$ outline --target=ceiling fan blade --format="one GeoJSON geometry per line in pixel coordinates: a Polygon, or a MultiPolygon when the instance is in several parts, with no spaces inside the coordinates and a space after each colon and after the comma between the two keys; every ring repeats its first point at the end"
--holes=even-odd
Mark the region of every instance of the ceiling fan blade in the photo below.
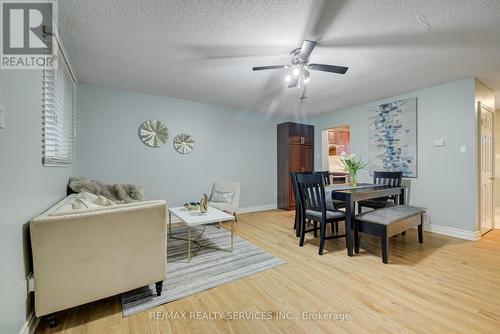
{"type": "Polygon", "coordinates": [[[292,88],[297,86],[299,81],[299,76],[292,76],[292,77],[289,83],[288,88],[292,88]]]}
{"type": "Polygon", "coordinates": [[[311,53],[316,45],[316,41],[304,40],[298,56],[296,57],[305,62],[309,59],[311,53]]]}
{"type": "Polygon", "coordinates": [[[308,67],[310,70],[314,70],[323,71],[341,74],[345,74],[347,72],[348,68],[349,67],[337,66],[333,65],[317,64],[309,64],[308,67]]]}
{"type": "Polygon", "coordinates": [[[252,70],[255,71],[263,70],[278,69],[287,68],[290,66],[286,65],[269,65],[271,66],[267,66],[253,67],[252,70]]]}

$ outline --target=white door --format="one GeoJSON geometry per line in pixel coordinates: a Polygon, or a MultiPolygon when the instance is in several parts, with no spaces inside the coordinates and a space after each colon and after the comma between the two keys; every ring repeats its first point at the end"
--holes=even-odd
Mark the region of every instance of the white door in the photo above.
{"type": "Polygon", "coordinates": [[[480,120],[480,201],[480,225],[481,235],[489,231],[493,228],[493,223],[495,215],[494,208],[494,197],[493,199],[494,190],[494,110],[479,102],[480,120]]]}

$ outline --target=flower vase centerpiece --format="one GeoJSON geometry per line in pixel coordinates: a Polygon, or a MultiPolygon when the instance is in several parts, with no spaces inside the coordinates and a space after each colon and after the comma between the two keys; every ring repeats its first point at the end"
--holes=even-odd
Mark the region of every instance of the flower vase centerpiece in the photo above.
{"type": "Polygon", "coordinates": [[[340,160],[346,172],[349,174],[350,178],[350,185],[354,187],[355,186],[357,185],[357,173],[361,170],[367,167],[367,163],[363,161],[359,158],[357,158],[355,154],[347,154],[343,151],[340,158],[340,160]]]}

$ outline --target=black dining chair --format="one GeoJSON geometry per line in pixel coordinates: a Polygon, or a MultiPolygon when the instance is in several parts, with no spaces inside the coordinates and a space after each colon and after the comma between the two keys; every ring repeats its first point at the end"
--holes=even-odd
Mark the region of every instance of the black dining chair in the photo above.
{"type": "Polygon", "coordinates": [[[319,255],[323,254],[325,240],[330,239],[345,237],[345,234],[341,235],[336,234],[326,237],[326,225],[337,223],[341,221],[345,221],[345,212],[328,210],[326,208],[324,185],[324,180],[320,174],[315,173],[311,175],[296,175],[298,188],[300,197],[299,198],[301,209],[301,217],[303,217],[300,222],[300,238],[299,245],[302,246],[304,245],[305,234],[309,232],[317,232],[316,222],[319,224],[320,236],[319,255]],[[314,229],[306,230],[306,219],[315,222],[314,229]]]}
{"type": "MultiPolygon", "coordinates": [[[[292,189],[295,201],[295,214],[294,229],[296,233],[296,237],[300,237],[300,223],[304,218],[302,217],[302,213],[300,199],[299,191],[297,183],[297,178],[296,176],[300,174],[305,175],[309,175],[313,173],[311,172],[291,172],[290,175],[291,179],[292,189]]],[[[317,236],[316,233],[318,232],[315,232],[315,237],[317,236]]]]}
{"type": "MultiPolygon", "coordinates": [[[[374,171],[373,180],[373,184],[379,184],[388,185],[396,187],[400,187],[402,180],[402,172],[374,171]]],[[[362,213],[362,208],[365,207],[373,209],[377,209],[395,205],[397,202],[397,196],[392,196],[388,197],[384,197],[367,200],[359,201],[358,204],[358,214],[362,213]]]]}
{"type": "Polygon", "coordinates": [[[331,184],[330,179],[330,172],[328,171],[315,171],[314,173],[318,174],[322,176],[324,181],[324,185],[329,185],[331,184]]]}
{"type": "MultiPolygon", "coordinates": [[[[330,172],[328,171],[320,171],[316,172],[313,172],[322,176],[325,182],[324,181],[324,185],[331,185],[330,176],[330,172]]],[[[335,209],[345,208],[345,202],[341,200],[333,199],[325,199],[328,200],[326,201],[331,200],[335,209]]],[[[337,227],[337,232],[338,230],[338,225],[337,227]]]]}

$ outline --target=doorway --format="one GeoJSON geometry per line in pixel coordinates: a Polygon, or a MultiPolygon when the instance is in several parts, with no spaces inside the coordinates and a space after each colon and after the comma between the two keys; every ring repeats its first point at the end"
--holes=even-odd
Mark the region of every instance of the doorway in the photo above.
{"type": "Polygon", "coordinates": [[[495,211],[494,228],[499,229],[500,227],[500,109],[495,111],[494,130],[495,136],[494,134],[495,158],[495,165],[494,174],[495,180],[493,181],[494,187],[494,203],[495,211]]]}
{"type": "Polygon", "coordinates": [[[330,171],[330,180],[332,184],[348,183],[347,174],[342,166],[340,159],[341,153],[350,154],[350,125],[341,125],[335,127],[329,128],[322,131],[322,169],[330,171]]]}
{"type": "Polygon", "coordinates": [[[481,236],[494,228],[495,212],[495,191],[494,187],[495,179],[495,147],[494,143],[495,125],[495,110],[479,102],[478,108],[479,110],[479,132],[480,136],[479,145],[479,168],[480,172],[479,177],[480,189],[479,193],[480,221],[480,230],[481,236]]]}

